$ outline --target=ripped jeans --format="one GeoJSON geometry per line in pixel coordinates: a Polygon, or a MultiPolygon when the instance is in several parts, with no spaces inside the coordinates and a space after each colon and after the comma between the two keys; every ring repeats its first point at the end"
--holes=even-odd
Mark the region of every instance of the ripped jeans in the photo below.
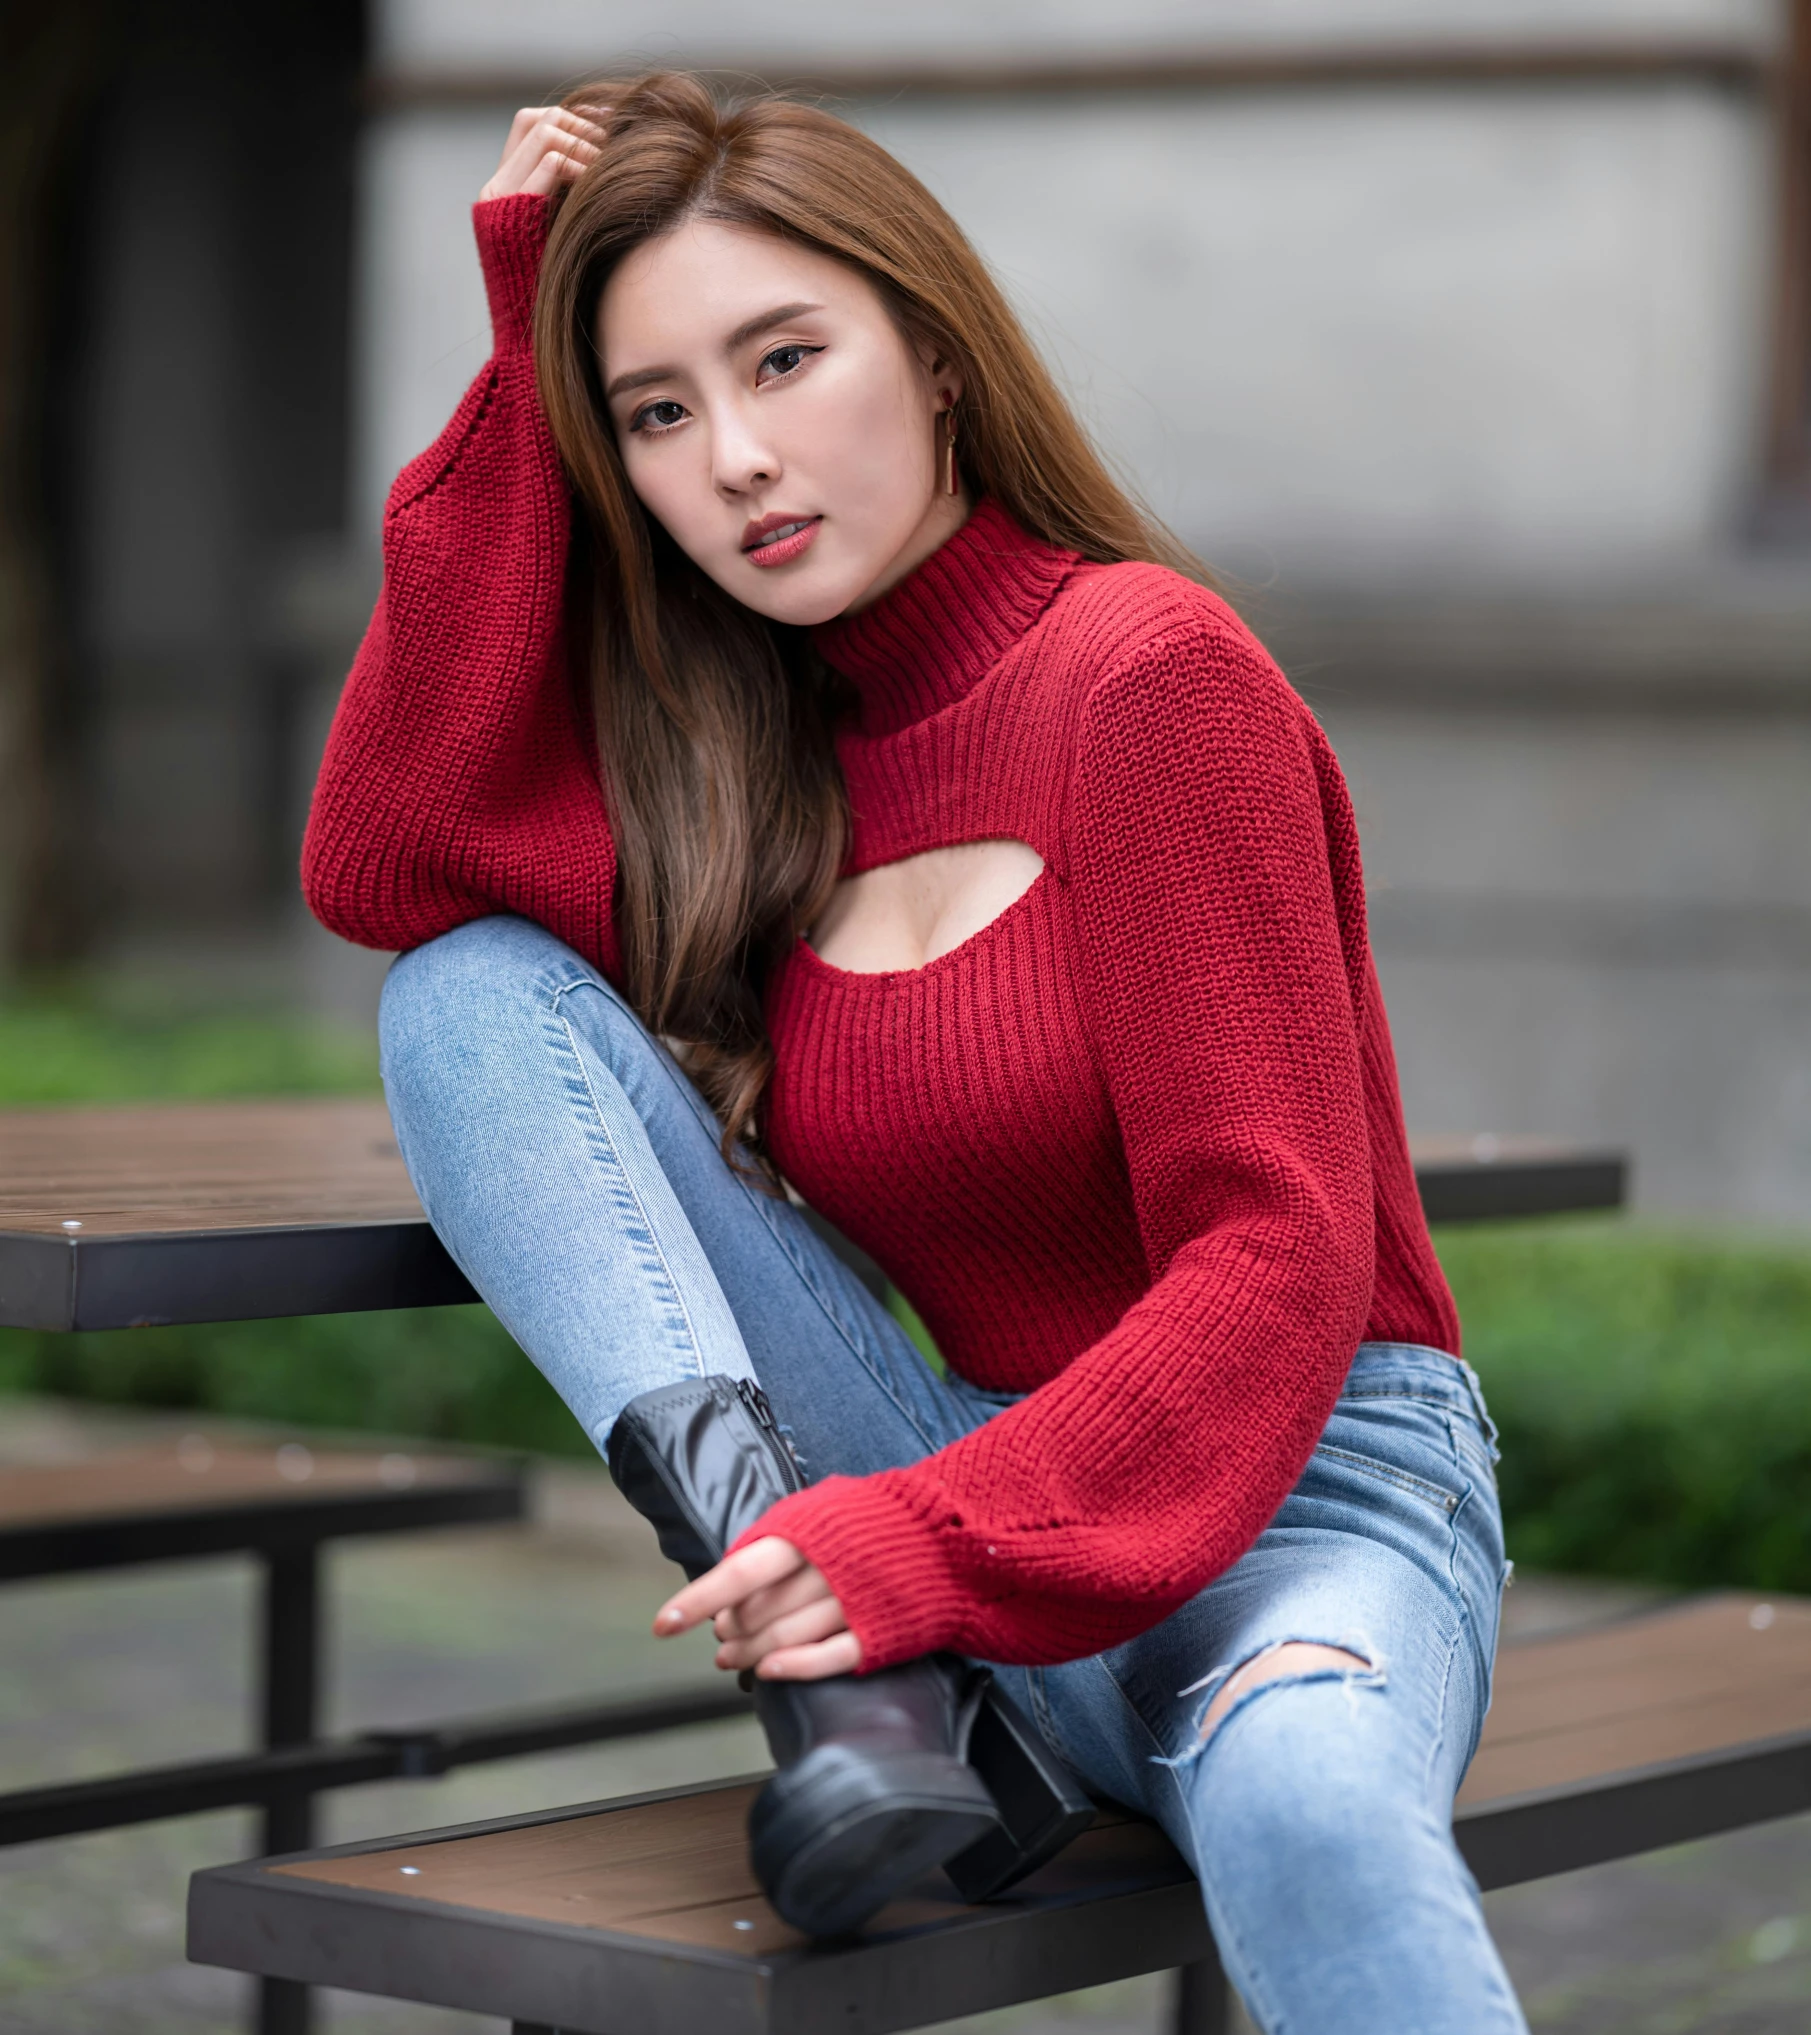
{"type": "MultiPolygon", "coordinates": [[[[1409,1345],[1364,1344],[1309,1468],[1252,1550],[1184,1607],[1120,1649],[1054,1667],[1001,1669],[1005,1685],[1091,1789],[1157,1819],[1194,1866],[1228,1974],[1266,2035],[1503,2035],[1525,2028],[1450,1831],[1450,1811],[1486,1709],[1504,1564],[1490,1425],[1474,1375],[1449,1355],[1409,1345]],[[1219,1684],[1246,1663],[1293,1640],[1341,1648],[1355,1661],[1256,1684],[1234,1701],[1204,1745],[1197,1727],[1219,1684]]],[[[790,1207],[750,1188],[719,1157],[716,1123],[683,1074],[601,977],[547,932],[502,916],[469,924],[399,959],[386,983],[381,1022],[385,1083],[399,1139],[422,1202],[453,1256],[600,1447],[628,1399],[686,1376],[758,1377],[811,1478],[905,1465],[967,1434],[1013,1400],[931,1372],[892,1317],[790,1207]]]]}

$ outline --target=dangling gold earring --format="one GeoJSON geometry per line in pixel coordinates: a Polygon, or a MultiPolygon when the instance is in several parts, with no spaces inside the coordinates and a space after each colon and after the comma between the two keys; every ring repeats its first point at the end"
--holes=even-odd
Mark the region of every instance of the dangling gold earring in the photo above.
{"type": "Polygon", "coordinates": [[[942,412],[944,431],[943,492],[952,497],[960,493],[960,483],[956,453],[956,425],[954,400],[950,400],[942,412]]]}

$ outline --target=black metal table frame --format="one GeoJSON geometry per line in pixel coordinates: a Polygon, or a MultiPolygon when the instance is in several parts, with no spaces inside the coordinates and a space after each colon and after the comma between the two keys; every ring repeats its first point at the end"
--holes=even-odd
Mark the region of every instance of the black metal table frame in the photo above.
{"type": "MultiPolygon", "coordinates": [[[[412,1490],[302,1493],[282,1499],[46,1522],[0,1530],[0,1583],[55,1577],[152,1562],[249,1554],[260,1562],[259,1751],[0,1793],[0,1845],[12,1845],[229,1807],[262,1809],[261,1848],[266,1855],[305,1849],[314,1842],[313,1799],[328,1789],[390,1779],[428,1777],[463,1766],[721,1719],[744,1712],[750,1701],[734,1683],[654,1692],[647,1696],[457,1719],[330,1740],[318,1739],[322,1627],[321,1548],[330,1539],[520,1519],[524,1509],[524,1465],[502,1460],[484,1480],[412,1490]]],[[[308,2026],[307,1988],[283,1979],[264,1980],[258,2022],[263,2035],[297,2035],[308,2026]]]]}

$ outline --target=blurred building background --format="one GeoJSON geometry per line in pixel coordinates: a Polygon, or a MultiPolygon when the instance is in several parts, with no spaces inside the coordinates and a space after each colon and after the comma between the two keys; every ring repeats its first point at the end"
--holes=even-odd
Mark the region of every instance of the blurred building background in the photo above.
{"type": "Polygon", "coordinates": [[[1811,1220],[1811,15],[1807,0],[961,0],[807,0],[766,12],[709,0],[67,0],[4,29],[0,365],[0,940],[10,964],[163,968],[219,992],[368,1012],[380,969],[307,925],[294,896],[294,853],[315,755],[375,581],[373,530],[388,476],[433,435],[487,349],[483,300],[466,220],[512,111],[607,63],[701,65],[820,92],[916,169],[977,239],[1121,468],[1213,566],[1325,721],[1351,776],[1367,843],[1375,934],[1415,1128],[1550,1132],[1629,1143],[1644,1207],[1790,1224],[1811,1220]]]}

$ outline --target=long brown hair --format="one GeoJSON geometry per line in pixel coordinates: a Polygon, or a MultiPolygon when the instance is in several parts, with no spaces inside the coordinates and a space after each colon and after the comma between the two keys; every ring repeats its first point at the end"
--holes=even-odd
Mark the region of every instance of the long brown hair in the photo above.
{"type": "Polygon", "coordinates": [[[723,1123],[726,1157],[740,1138],[760,1153],[757,1109],[773,1063],[762,1004],[771,969],[825,906],[846,852],[849,819],[832,741],[842,690],[799,632],[745,610],[692,564],[643,509],[628,485],[600,385],[594,333],[598,299],[613,269],[632,249],[695,216],[771,233],[849,264],[874,284],[908,341],[961,371],[960,466],[971,491],[992,497],[1030,532],[1094,561],[1152,560],[1199,576],[1197,563],[1112,480],[977,253],[929,191],[872,139],[816,107],[767,94],[725,104],[687,73],[590,82],[565,101],[610,108],[602,153],[562,199],[541,270],[534,334],[541,403],[584,512],[574,545],[574,633],[588,660],[601,768],[619,856],[624,988],[647,1027],[684,1045],[688,1069],[723,1123]]]}

